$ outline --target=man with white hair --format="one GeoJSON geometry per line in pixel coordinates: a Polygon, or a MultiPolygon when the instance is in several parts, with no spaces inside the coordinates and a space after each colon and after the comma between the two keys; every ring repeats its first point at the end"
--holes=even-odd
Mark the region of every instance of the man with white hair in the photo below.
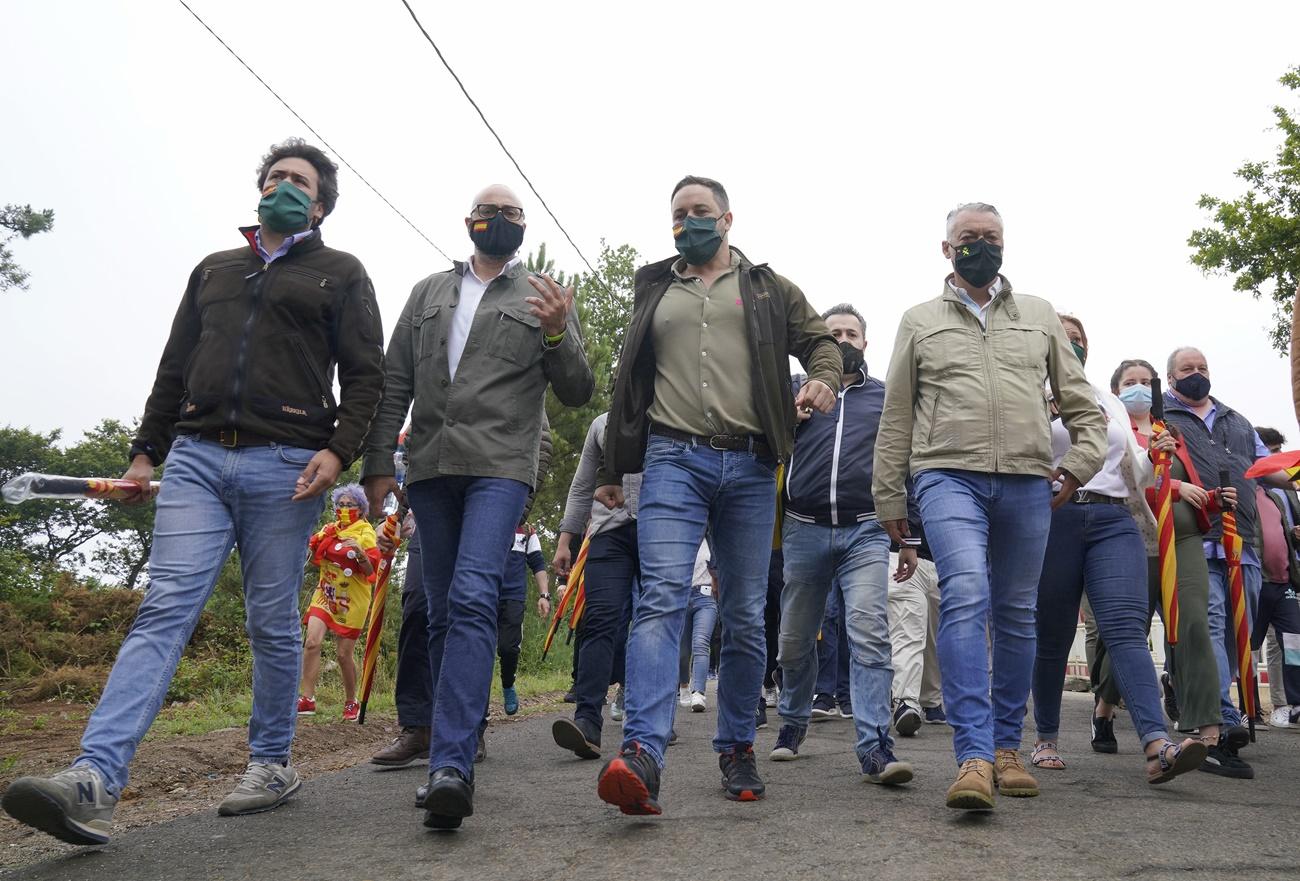
{"type": "Polygon", "coordinates": [[[1051,303],[1017,293],[1002,274],[1003,221],[993,205],[969,202],[949,213],[942,253],[954,266],[939,297],[907,310],[900,324],[888,374],[873,471],[873,495],[879,520],[900,546],[907,537],[907,479],[910,474],[940,581],[939,651],[945,704],[960,772],[946,797],[949,808],[991,810],[995,782],[1001,795],[1020,797],[1038,795],[1037,783],[1022,765],[1018,752],[1034,660],[1036,599],[1052,508],[1065,503],[1102,465],[1106,428],[1096,400],[1051,303]],[[1044,383],[1049,383],[1073,445],[1059,468],[1054,468],[1044,383]],[[991,679],[986,638],[989,627],[994,635],[991,679]],[[1061,485],[1053,500],[1049,479],[1061,485]]]}
{"type": "Polygon", "coordinates": [[[409,406],[412,410],[405,489],[422,543],[423,583],[429,606],[429,656],[434,686],[425,826],[452,830],[473,813],[474,757],[493,672],[499,601],[508,555],[531,489],[537,485],[546,387],[566,406],[584,405],[595,384],[584,351],[571,288],[566,290],[549,278],[530,274],[516,255],[524,237],[524,212],[518,197],[506,186],[492,185],[476,195],[465,223],[475,249],[470,259],[420,281],[413,290],[388,345],[385,392],[368,439],[362,479],[374,509],[397,485],[392,450],[409,406]]]}

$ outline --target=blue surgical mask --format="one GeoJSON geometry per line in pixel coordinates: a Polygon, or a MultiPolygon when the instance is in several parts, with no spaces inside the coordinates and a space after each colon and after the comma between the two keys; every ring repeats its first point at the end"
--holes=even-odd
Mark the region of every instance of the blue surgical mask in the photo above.
{"type": "Polygon", "coordinates": [[[1134,416],[1143,416],[1150,412],[1152,404],[1151,388],[1139,383],[1122,389],[1118,396],[1129,413],[1134,416]]]}

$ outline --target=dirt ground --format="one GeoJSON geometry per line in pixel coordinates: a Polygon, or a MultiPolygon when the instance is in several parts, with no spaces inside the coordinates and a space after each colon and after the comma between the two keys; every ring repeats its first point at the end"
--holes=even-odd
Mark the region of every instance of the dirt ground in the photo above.
{"type": "MultiPolygon", "coordinates": [[[[212,810],[237,783],[247,763],[246,728],[228,728],[201,735],[168,737],[142,743],[131,766],[130,782],[114,814],[114,834],[206,810],[212,810]]],[[[0,733],[0,769],[0,791],[20,776],[54,773],[66,767],[77,754],[79,740],[91,707],[80,703],[42,701],[9,707],[16,715],[9,717],[0,733]]],[[[293,764],[305,780],[367,761],[376,750],[390,742],[399,732],[393,716],[369,715],[364,726],[340,721],[299,725],[293,745],[293,764]]],[[[0,873],[68,850],[69,846],[18,823],[0,811],[0,873]]],[[[506,724],[555,707],[559,694],[522,698],[519,716],[492,718],[492,724],[506,724]]]]}

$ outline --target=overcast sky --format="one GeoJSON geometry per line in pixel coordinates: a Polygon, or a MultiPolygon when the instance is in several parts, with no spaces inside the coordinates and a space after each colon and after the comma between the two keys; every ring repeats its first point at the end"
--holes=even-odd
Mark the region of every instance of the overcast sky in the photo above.
{"type": "MultiPolygon", "coordinates": [[[[1287,368],[1264,336],[1271,310],[1189,265],[1187,235],[1207,220],[1195,203],[1202,191],[1231,198],[1242,191],[1233,171],[1246,159],[1270,159],[1279,140],[1270,107],[1295,100],[1276,80],[1299,57],[1300,3],[884,4],[696,3],[449,3],[413,2],[434,38],[582,250],[594,261],[601,241],[635,246],[646,261],[671,255],[669,189],[686,172],[716,177],[729,188],[735,219],[732,243],[797,282],[819,310],[847,299],[867,316],[871,372],[884,375],[899,315],[909,306],[937,295],[948,268],[940,253],[945,213],[960,201],[983,200],[998,205],[1006,221],[1005,273],[1017,290],[1042,296],[1085,321],[1091,343],[1088,376],[1103,386],[1120,358],[1143,357],[1159,365],[1176,344],[1199,344],[1208,355],[1216,394],[1254,421],[1296,436],[1287,368]]],[[[106,416],[129,420],[142,410],[188,272],[205,254],[241,244],[235,227],[255,223],[257,164],[270,143],[307,132],[174,0],[119,2],[7,0],[0,7],[0,55],[6,62],[1,98],[0,200],[55,210],[55,230],[12,247],[32,276],[30,290],[0,294],[7,370],[0,388],[0,423],[65,430],[70,440],[106,416]]],[[[194,9],[362,173],[448,253],[463,258],[471,248],[461,221],[476,190],[497,180],[517,188],[529,213],[525,250],[546,242],[562,269],[581,265],[446,73],[398,0],[305,3],[193,0],[194,9]]],[[[322,230],[327,243],[360,256],[376,283],[387,335],[414,283],[447,263],[345,169],[338,206],[322,230]]]]}

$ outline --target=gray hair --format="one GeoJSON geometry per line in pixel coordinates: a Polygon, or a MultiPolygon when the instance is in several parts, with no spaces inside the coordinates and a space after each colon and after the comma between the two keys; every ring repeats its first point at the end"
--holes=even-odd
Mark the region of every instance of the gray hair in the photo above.
{"type": "Polygon", "coordinates": [[[1203,356],[1205,355],[1197,346],[1181,346],[1174,349],[1167,359],[1167,375],[1172,375],[1175,368],[1175,363],[1179,355],[1189,351],[1195,351],[1203,356]]]}
{"type": "Polygon", "coordinates": [[[864,317],[854,306],[846,302],[834,306],[822,313],[822,319],[826,320],[835,315],[848,315],[857,319],[860,324],[864,337],[866,333],[866,323],[864,317]]]}
{"type": "Polygon", "coordinates": [[[995,206],[981,202],[962,203],[948,213],[946,224],[946,236],[950,242],[955,228],[956,217],[962,212],[967,211],[978,213],[987,213],[992,214],[1002,220],[1002,216],[995,206]]]}

